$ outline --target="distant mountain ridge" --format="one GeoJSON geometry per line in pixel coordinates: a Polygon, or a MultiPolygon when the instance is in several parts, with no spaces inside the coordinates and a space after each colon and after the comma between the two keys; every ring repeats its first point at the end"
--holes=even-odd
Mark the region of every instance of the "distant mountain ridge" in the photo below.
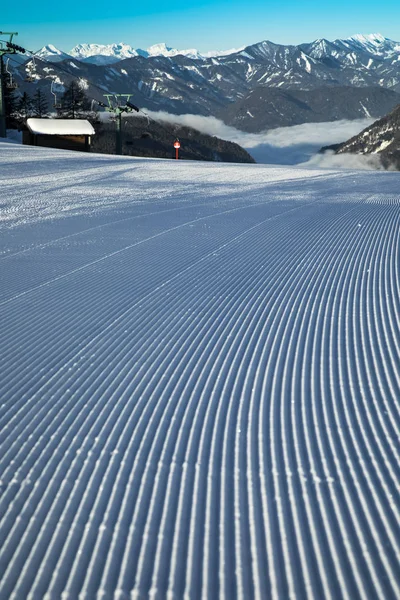
{"type": "Polygon", "coordinates": [[[217,52],[212,56],[201,55],[196,49],[180,51],[158,43],[145,50],[135,49],[124,43],[107,45],[81,44],[67,55],[53,46],[46,46],[41,52],[42,60],[36,59],[34,67],[36,75],[33,85],[25,83],[27,72],[32,69],[32,61],[28,60],[23,66],[15,67],[15,79],[20,85],[20,91],[33,91],[32,86],[41,87],[51,100],[50,85],[54,80],[60,93],[74,77],[85,83],[88,96],[103,101],[103,94],[131,94],[137,106],[179,114],[188,113],[218,117],[238,128],[255,132],[285,124],[367,116],[376,117],[383,116],[400,101],[400,44],[379,34],[359,35],[347,39],[331,41],[322,39],[298,45],[285,45],[264,41],[221,55],[217,52]],[[293,97],[279,107],[274,100],[278,93],[289,92],[293,97]],[[258,108],[254,106],[253,100],[257,95],[260,99],[258,108]],[[294,101],[294,91],[301,95],[294,101]],[[308,98],[304,98],[303,92],[308,92],[308,98]]]}
{"type": "Polygon", "coordinates": [[[58,49],[52,45],[45,46],[38,52],[38,56],[45,59],[59,61],[61,56],[65,59],[70,58],[74,58],[81,61],[96,64],[112,64],[121,60],[138,56],[142,56],[146,58],[156,56],[174,57],[180,55],[186,56],[193,59],[200,60],[216,56],[223,56],[240,51],[242,48],[223,51],[210,51],[203,54],[195,49],[180,50],[169,47],[164,43],[155,44],[144,50],[139,48],[135,49],[129,45],[122,42],[110,44],[94,44],[84,43],[76,45],[73,49],[67,52],[58,49]]]}
{"type": "Polygon", "coordinates": [[[108,44],[83,43],[77,45],[68,52],[58,49],[53,45],[44,46],[38,53],[42,58],[52,59],[58,56],[72,57],[79,60],[88,61],[99,56],[108,57],[112,62],[140,55],[146,57],[158,56],[173,57],[180,55],[197,60],[203,60],[209,58],[241,53],[245,56],[253,53],[254,47],[259,55],[265,54],[271,56],[271,47],[288,48],[300,48],[304,53],[317,60],[329,56],[337,58],[346,53],[353,51],[367,53],[379,57],[400,56],[400,43],[386,38],[380,33],[366,35],[358,34],[345,39],[338,39],[334,41],[329,41],[325,39],[318,39],[310,43],[301,44],[297,46],[275,44],[269,41],[264,41],[245,47],[221,51],[210,51],[202,53],[196,49],[179,50],[168,46],[164,43],[156,43],[145,50],[140,48],[135,48],[123,42],[108,44]]]}

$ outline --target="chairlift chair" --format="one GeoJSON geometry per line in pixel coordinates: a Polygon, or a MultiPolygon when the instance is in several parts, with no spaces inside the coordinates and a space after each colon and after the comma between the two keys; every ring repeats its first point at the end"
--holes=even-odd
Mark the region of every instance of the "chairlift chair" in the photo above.
{"type": "Polygon", "coordinates": [[[92,98],[90,112],[97,117],[93,118],[92,123],[95,124],[100,124],[101,122],[97,112],[95,108],[95,104],[99,104],[97,100],[93,99],[92,98]]]}
{"type": "Polygon", "coordinates": [[[53,105],[55,109],[59,109],[62,107],[60,102],[57,99],[57,95],[55,91],[53,91],[54,80],[53,82],[52,80],[51,85],[51,93],[54,97],[54,100],[53,105]]]}
{"type": "Polygon", "coordinates": [[[9,77],[9,79],[6,83],[6,87],[9,89],[13,89],[13,90],[18,88],[18,84],[17,83],[13,81],[13,77],[8,67],[9,63],[9,57],[6,62],[5,69],[9,77]]]}
{"type": "Polygon", "coordinates": [[[150,118],[147,113],[146,114],[143,110],[142,112],[146,118],[147,120],[147,125],[150,126],[150,118]]]}

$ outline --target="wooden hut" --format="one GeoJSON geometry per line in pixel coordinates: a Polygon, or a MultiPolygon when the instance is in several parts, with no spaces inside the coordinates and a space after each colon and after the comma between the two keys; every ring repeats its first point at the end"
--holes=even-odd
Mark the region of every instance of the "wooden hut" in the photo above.
{"type": "Polygon", "coordinates": [[[26,123],[26,128],[23,132],[23,144],[61,149],[89,152],[91,143],[91,136],[95,134],[95,130],[88,120],[78,119],[51,119],[29,118],[26,123]]]}

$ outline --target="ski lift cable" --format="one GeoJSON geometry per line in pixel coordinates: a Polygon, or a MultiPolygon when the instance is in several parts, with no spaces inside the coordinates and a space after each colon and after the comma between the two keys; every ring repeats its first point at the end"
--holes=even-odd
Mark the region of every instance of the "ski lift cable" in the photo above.
{"type": "MultiPolygon", "coordinates": [[[[8,40],[2,39],[0,39],[0,44],[4,45],[5,46],[2,46],[3,51],[6,47],[11,53],[19,52],[23,54],[27,51],[22,47],[18,45],[11,42],[11,40],[15,34],[16,33],[12,33],[10,38],[8,40]]],[[[0,34],[7,34],[8,33],[0,31],[0,34]]]]}
{"type": "MultiPolygon", "coordinates": [[[[79,81],[81,78],[56,64],[41,57],[36,53],[26,50],[32,57],[32,59],[39,58],[39,60],[52,66],[52,68],[64,73],[73,79],[79,81]]],[[[106,88],[103,88],[98,85],[93,83],[85,78],[88,83],[93,87],[104,93],[108,91],[106,88]]],[[[20,65],[19,61],[10,57],[9,61],[10,60],[16,64],[20,65]]],[[[95,100],[96,102],[100,102],[94,98],[89,98],[91,100],[95,100]]],[[[48,79],[47,77],[44,79],[48,79]]]]}
{"type": "MultiPolygon", "coordinates": [[[[39,51],[33,52],[35,51],[26,50],[32,57],[37,57],[41,61],[46,63],[52,66],[52,68],[57,70],[67,75],[75,80],[79,82],[82,78],[79,76],[72,73],[58,64],[50,61],[38,55],[39,51]]],[[[92,82],[88,79],[84,78],[91,87],[95,88],[104,94],[104,93],[109,94],[109,90],[99,85],[92,82]]],[[[89,100],[95,100],[95,102],[100,103],[97,99],[89,97],[89,100]]]]}
{"type": "MultiPolygon", "coordinates": [[[[35,52],[25,49],[25,53],[30,54],[33,59],[36,57],[41,61],[50,65],[54,69],[64,73],[75,80],[79,81],[80,77],[69,72],[67,69],[63,68],[58,64],[45,59],[38,54],[39,50],[35,52]]],[[[162,122],[158,121],[151,117],[142,109],[133,105],[129,102],[127,102],[126,105],[137,112],[140,112],[147,120],[148,125],[151,121],[159,127],[161,127],[167,131],[169,131],[166,126],[164,126],[162,122]]],[[[98,85],[85,78],[89,85],[97,89],[103,93],[109,94],[109,90],[98,85]]],[[[100,101],[93,97],[89,97],[89,100],[96,102],[99,106],[105,108],[110,108],[104,102],[100,101]]],[[[18,64],[21,64],[16,60],[10,57],[9,60],[18,64]]]]}
{"type": "MultiPolygon", "coordinates": [[[[71,73],[67,70],[63,68],[59,65],[51,62],[42,57],[38,56],[38,51],[36,52],[26,50],[32,57],[33,60],[36,57],[40,59],[41,61],[51,65],[53,69],[56,69],[61,72],[66,74],[76,80],[80,79],[78,76],[71,73]]],[[[162,122],[156,120],[151,117],[142,109],[134,105],[128,101],[126,105],[137,112],[140,112],[146,118],[148,126],[151,121],[160,127],[168,131],[162,122]]],[[[100,107],[107,108],[111,108],[107,104],[94,98],[89,97],[89,101],[90,99],[93,107],[93,102],[97,103],[100,107]]],[[[93,83],[87,79],[87,82],[93,87],[100,91],[110,93],[107,89],[93,83]]],[[[55,97],[55,102],[54,107],[58,108],[60,107],[56,100],[56,96],[53,88],[54,80],[51,83],[51,92],[55,97]]],[[[14,63],[21,64],[14,59],[10,58],[14,63]]]]}
{"type": "MultiPolygon", "coordinates": [[[[26,53],[30,54],[34,59],[34,57],[39,58],[39,60],[50,65],[54,69],[67,75],[73,79],[77,81],[81,80],[81,77],[77,76],[66,69],[57,64],[47,60],[44,58],[39,56],[37,52],[26,50],[26,53]]],[[[108,93],[109,95],[109,90],[98,85],[85,78],[85,79],[90,86],[95,88],[99,90],[103,95],[108,93]]],[[[100,106],[107,108],[110,107],[95,98],[89,97],[89,100],[93,100],[100,106]]],[[[9,59],[19,65],[20,63],[16,60],[12,58],[9,59]]],[[[142,109],[137,109],[140,111],[142,109]]]]}
{"type": "MultiPolygon", "coordinates": [[[[50,62],[37,56],[37,54],[27,50],[26,52],[30,54],[34,61],[35,57],[40,59],[41,61],[51,65],[56,68],[60,71],[65,73],[74,79],[79,79],[74,75],[50,62]]],[[[57,92],[55,92],[53,86],[56,82],[53,80],[51,80],[50,85],[50,91],[54,98],[54,102],[53,104],[55,109],[61,108],[61,104],[58,101],[57,96],[57,92]]],[[[26,77],[28,78],[24,79],[30,83],[34,82],[34,78],[26,77]]],[[[16,60],[10,57],[10,60],[19,65],[21,64],[16,60]]],[[[93,98],[94,103],[99,101],[93,98]]],[[[44,79],[48,80],[50,78],[46,77],[44,79]]],[[[98,87],[94,83],[93,86],[98,87]]],[[[35,70],[36,68],[36,62],[35,64],[35,70]]]]}
{"type": "MultiPolygon", "coordinates": [[[[51,66],[53,70],[57,70],[67,75],[73,79],[78,81],[82,78],[72,73],[66,69],[57,64],[45,59],[38,54],[39,51],[35,52],[34,51],[26,50],[26,53],[30,55],[34,61],[35,57],[36,58],[45,63],[51,66]]],[[[104,93],[108,91],[107,89],[100,86],[92,82],[85,78],[86,81],[93,87],[104,93]]],[[[10,58],[14,63],[20,64],[16,59],[10,58]]],[[[36,63],[35,66],[36,68],[36,63]]]]}

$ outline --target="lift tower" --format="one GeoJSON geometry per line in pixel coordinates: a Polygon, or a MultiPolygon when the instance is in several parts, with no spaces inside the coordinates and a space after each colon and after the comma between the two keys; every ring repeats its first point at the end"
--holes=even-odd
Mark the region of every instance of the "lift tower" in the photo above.
{"type": "Polygon", "coordinates": [[[108,100],[108,105],[98,101],[98,104],[106,109],[106,111],[114,113],[116,120],[116,155],[122,155],[122,114],[134,111],[139,112],[139,108],[129,101],[132,95],[133,94],[104,94],[104,97],[108,100]],[[124,99],[125,104],[122,103],[124,99]]]}
{"type": "Polygon", "coordinates": [[[5,79],[4,54],[14,54],[18,52],[25,53],[25,49],[13,43],[12,40],[15,35],[18,35],[17,32],[1,32],[0,30],[0,138],[6,138],[6,120],[5,97],[4,91],[6,83],[5,79]],[[4,37],[8,37],[8,40],[2,39],[4,37]]]}

